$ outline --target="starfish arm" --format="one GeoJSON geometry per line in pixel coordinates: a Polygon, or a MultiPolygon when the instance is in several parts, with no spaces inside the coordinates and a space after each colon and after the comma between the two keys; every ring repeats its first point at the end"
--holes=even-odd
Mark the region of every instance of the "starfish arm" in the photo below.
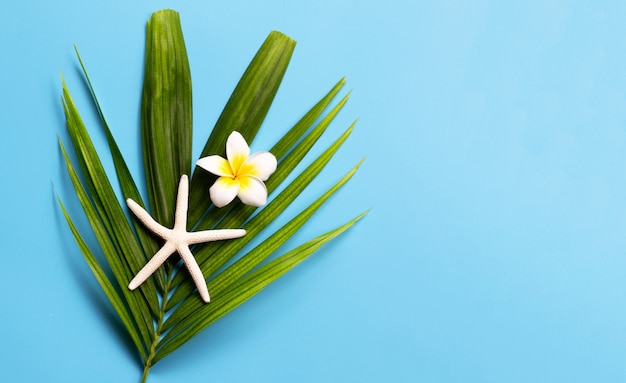
{"type": "Polygon", "coordinates": [[[210,298],[207,286],[204,277],[200,268],[195,259],[188,246],[184,245],[179,247],[178,251],[186,266],[194,282],[203,301],[207,304],[210,300],[210,298]]]}
{"type": "Polygon", "coordinates": [[[183,174],[180,179],[179,184],[177,196],[176,208],[175,213],[175,219],[174,228],[179,229],[186,231],[187,218],[188,206],[188,194],[189,184],[187,175],[183,174]]]}
{"type": "Polygon", "coordinates": [[[148,212],[133,200],[129,198],[126,201],[129,208],[144,226],[149,229],[165,240],[170,230],[166,228],[157,222],[150,216],[148,212]]]}
{"type": "Polygon", "coordinates": [[[246,233],[246,230],[242,229],[221,229],[219,230],[208,230],[193,232],[186,233],[186,241],[190,244],[195,244],[220,240],[231,239],[243,237],[246,233]]]}
{"type": "Polygon", "coordinates": [[[139,286],[158,269],[172,253],[176,250],[175,246],[167,242],[164,245],[150,260],[137,274],[131,281],[128,287],[130,290],[134,290],[139,286]]]}

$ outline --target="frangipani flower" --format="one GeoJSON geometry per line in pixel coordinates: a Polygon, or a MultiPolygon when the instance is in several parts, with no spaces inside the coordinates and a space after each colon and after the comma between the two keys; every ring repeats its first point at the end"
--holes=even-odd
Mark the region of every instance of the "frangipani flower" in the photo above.
{"type": "Polygon", "coordinates": [[[226,148],[227,159],[214,155],[199,159],[196,164],[202,168],[219,177],[210,189],[210,197],[214,205],[220,208],[230,203],[237,195],[244,204],[254,206],[263,206],[267,201],[267,190],[264,183],[276,169],[277,163],[275,156],[268,152],[258,152],[250,155],[250,149],[244,138],[239,132],[233,131],[227,139],[226,148]]]}

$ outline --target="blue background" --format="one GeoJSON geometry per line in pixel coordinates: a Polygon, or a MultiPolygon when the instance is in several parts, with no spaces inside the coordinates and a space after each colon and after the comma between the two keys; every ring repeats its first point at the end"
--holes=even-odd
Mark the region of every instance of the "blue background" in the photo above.
{"type": "Polygon", "coordinates": [[[154,10],[173,6],[181,15],[194,84],[194,158],[241,74],[270,29],[280,30],[298,41],[293,61],[252,151],[266,149],[344,74],[352,98],[324,139],[319,150],[359,117],[357,129],[329,167],[281,221],[286,221],[363,157],[368,158],[353,180],[330,201],[289,245],[293,246],[330,229],[371,207],[372,211],[356,227],[153,368],[150,382],[623,382],[626,378],[626,7],[623,1],[361,1],[351,0],[223,2],[29,0],[4,3],[0,28],[0,157],[3,180],[0,191],[4,270],[0,283],[2,343],[0,350],[0,380],[9,382],[138,382],[141,369],[111,315],[60,214],[52,184],[74,214],[79,212],[57,148],[57,134],[64,138],[60,70],[100,148],[105,146],[79,72],[72,44],[78,45],[109,122],[134,175],[140,175],[138,116],[141,89],[145,22],[154,10]]]}

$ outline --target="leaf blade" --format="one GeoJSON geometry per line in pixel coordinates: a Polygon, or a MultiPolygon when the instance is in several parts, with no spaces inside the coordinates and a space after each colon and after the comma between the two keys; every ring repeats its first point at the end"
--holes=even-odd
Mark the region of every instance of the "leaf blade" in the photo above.
{"type": "MultiPolygon", "coordinates": [[[[282,157],[275,173],[270,177],[266,183],[268,194],[272,193],[291,173],[327,129],[336,116],[347,102],[349,94],[344,97],[302,140],[301,137],[322,113],[343,86],[346,79],[342,79],[287,133],[271,150],[275,154],[282,157]]],[[[219,228],[229,228],[241,226],[258,208],[245,205],[236,200],[222,215],[207,215],[199,225],[196,230],[211,229],[216,227],[217,222],[221,220],[219,228]]],[[[205,262],[215,247],[219,244],[199,245],[195,251],[198,262],[205,262]]],[[[186,278],[181,274],[177,274],[172,281],[172,286],[177,287],[186,278]]],[[[178,302],[179,294],[174,294],[175,299],[168,304],[168,309],[178,302]]],[[[342,142],[346,139],[349,133],[345,133],[340,140],[342,142]]],[[[333,151],[337,150],[341,144],[335,143],[333,151]]],[[[308,176],[313,179],[313,172],[308,176]]],[[[354,127],[353,123],[349,131],[354,127]]],[[[331,158],[328,156],[326,162],[331,158]]]]}
{"type": "Polygon", "coordinates": [[[123,300],[119,295],[111,282],[80,234],[77,229],[61,200],[57,198],[67,223],[84,258],[99,284],[122,322],[135,346],[143,360],[147,359],[147,355],[139,333],[131,316],[125,305],[123,300]]]}
{"type": "Polygon", "coordinates": [[[192,98],[190,70],[179,16],[177,12],[170,10],[163,10],[153,13],[147,24],[144,81],[141,110],[142,142],[146,180],[150,205],[153,217],[163,225],[169,227],[173,227],[177,185],[182,174],[189,174],[191,167],[192,133],[192,98]]]}
{"type": "MultiPolygon", "coordinates": [[[[67,128],[89,191],[89,195],[93,200],[98,215],[115,244],[117,252],[122,255],[121,267],[131,275],[137,272],[143,265],[142,256],[138,256],[142,250],[128,222],[97,153],[65,82],[63,82],[63,104],[67,122],[67,128]]],[[[153,279],[141,286],[140,290],[150,308],[153,313],[158,311],[158,302],[156,290],[153,279]]]]}
{"type": "MultiPolygon", "coordinates": [[[[93,100],[95,106],[98,112],[111,154],[120,186],[125,199],[130,198],[137,202],[140,206],[144,207],[145,205],[137,187],[106,120],[87,71],[82,59],[76,46],[75,51],[93,100]]],[[[147,255],[154,254],[158,248],[157,243],[153,235],[141,224],[133,219],[133,225],[138,238],[143,250],[142,254],[136,253],[138,261],[144,263],[148,261],[147,255]]],[[[165,281],[165,274],[160,267],[156,274],[159,287],[163,292],[165,281]]]]}
{"type": "MultiPolygon", "coordinates": [[[[328,163],[336,152],[350,135],[354,127],[354,123],[332,144],[287,187],[252,219],[244,225],[247,231],[247,235],[237,241],[219,242],[212,242],[195,253],[196,259],[200,265],[202,271],[205,276],[211,276],[248,243],[289,206],[295,199],[315,178],[328,163]]],[[[193,292],[193,284],[187,279],[180,278],[181,282],[168,302],[168,308],[172,308],[193,292]]],[[[226,225],[230,227],[239,227],[247,217],[245,213],[240,217],[228,217],[226,225]]],[[[177,285],[175,279],[172,285],[177,285]]]]}
{"type": "MultiPolygon", "coordinates": [[[[269,194],[273,192],[289,175],[302,160],[325,131],[348,100],[349,94],[344,97],[306,136],[302,138],[334,98],[345,82],[343,78],[332,88],[330,92],[303,116],[269,151],[277,157],[279,164],[276,171],[265,183],[269,194]]],[[[224,222],[219,227],[237,226],[244,222],[246,218],[251,216],[257,208],[245,205],[237,201],[231,207],[222,214],[214,211],[213,214],[207,214],[199,224],[197,230],[213,228],[220,221],[224,222]],[[227,221],[221,221],[227,216],[238,216],[235,220],[231,218],[227,221]]],[[[174,285],[181,281],[177,280],[174,285]]]]}
{"type": "MultiPolygon", "coordinates": [[[[209,281],[208,288],[211,295],[218,295],[244,275],[252,270],[276,251],[304,225],[323,204],[350,180],[362,163],[362,160],[321,196],[290,221],[245,255],[236,261],[209,281]]],[[[163,326],[164,331],[179,324],[179,323],[187,320],[201,308],[203,304],[199,299],[186,299],[176,308],[163,326]]]]}
{"type": "MultiPolygon", "coordinates": [[[[280,32],[272,31],[257,52],[247,68],[233,92],[215,125],[201,153],[200,158],[213,154],[224,154],[226,140],[231,131],[235,130],[241,133],[249,144],[253,141],[273,101],[285,73],[295,47],[295,41],[280,32]]],[[[206,196],[206,192],[215,178],[196,166],[191,180],[189,205],[190,209],[189,220],[191,228],[196,225],[211,205],[210,201],[206,196]]]]}
{"type": "Polygon", "coordinates": [[[202,331],[207,327],[255,295],[308,257],[325,244],[350,228],[368,212],[365,212],[347,223],[292,250],[254,271],[237,283],[235,287],[223,295],[217,297],[208,305],[203,306],[197,320],[188,322],[190,324],[179,332],[174,331],[172,336],[168,334],[163,338],[155,357],[155,363],[162,359],[202,331]]]}
{"type": "MultiPolygon", "coordinates": [[[[110,237],[109,232],[99,215],[95,206],[90,200],[87,192],[82,185],[65,149],[61,141],[59,142],[65,161],[66,167],[78,199],[82,207],[94,233],[117,284],[121,291],[125,302],[128,307],[139,332],[139,335],[144,343],[135,344],[141,356],[145,356],[146,352],[144,348],[147,343],[153,336],[151,329],[151,319],[146,302],[142,300],[140,295],[134,294],[123,288],[129,276],[129,270],[124,265],[119,258],[119,253],[110,237]]],[[[80,247],[82,242],[77,239],[80,247]]],[[[132,336],[132,332],[127,326],[127,328],[132,336]]],[[[117,305],[116,301],[111,304],[117,305]]]]}

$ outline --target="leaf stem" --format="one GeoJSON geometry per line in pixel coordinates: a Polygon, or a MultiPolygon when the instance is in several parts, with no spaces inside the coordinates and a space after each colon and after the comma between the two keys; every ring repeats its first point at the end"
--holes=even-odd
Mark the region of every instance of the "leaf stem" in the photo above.
{"type": "Polygon", "coordinates": [[[164,318],[168,301],[169,291],[171,286],[173,270],[168,264],[166,273],[167,277],[167,282],[164,287],[162,297],[157,323],[153,339],[150,348],[148,356],[144,364],[143,374],[142,376],[141,383],[146,383],[149,372],[152,365],[161,336],[161,331],[163,330],[164,318]]]}
{"type": "Polygon", "coordinates": [[[144,367],[143,373],[141,381],[141,383],[146,383],[147,377],[149,372],[150,366],[146,364],[144,367]]]}

